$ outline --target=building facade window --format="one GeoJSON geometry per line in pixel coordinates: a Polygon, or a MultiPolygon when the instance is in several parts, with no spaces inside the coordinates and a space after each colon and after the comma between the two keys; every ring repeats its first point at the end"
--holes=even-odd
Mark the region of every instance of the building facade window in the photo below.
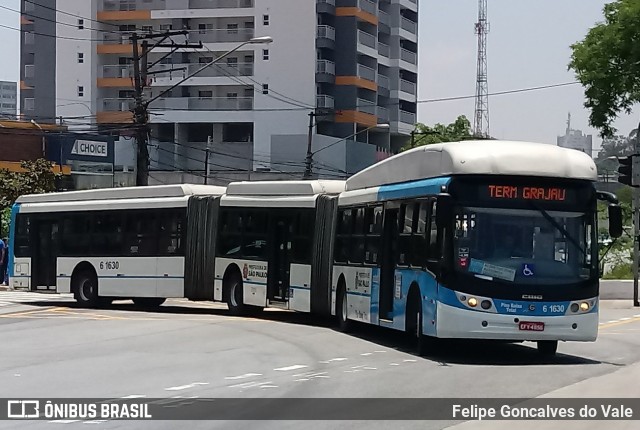
{"type": "Polygon", "coordinates": [[[82,30],[83,28],[84,30],[84,19],[78,19],[78,29],[82,30]]]}
{"type": "Polygon", "coordinates": [[[263,25],[265,26],[269,26],[270,22],[270,16],[266,14],[264,15],[263,16],[263,25]]]}
{"type": "Polygon", "coordinates": [[[270,53],[268,49],[263,49],[263,60],[268,61],[270,58],[270,53]]]}
{"type": "Polygon", "coordinates": [[[77,56],[77,61],[79,64],[83,64],[84,62],[84,54],[82,53],[78,53],[77,56]]]}
{"type": "Polygon", "coordinates": [[[77,93],[78,93],[78,97],[84,97],[84,86],[78,86],[77,93]]]}

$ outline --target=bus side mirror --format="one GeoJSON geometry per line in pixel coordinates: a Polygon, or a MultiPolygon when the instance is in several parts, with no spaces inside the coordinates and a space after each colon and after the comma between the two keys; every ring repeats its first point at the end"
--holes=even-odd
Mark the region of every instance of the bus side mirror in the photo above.
{"type": "Polygon", "coordinates": [[[619,205],[608,205],[609,230],[609,235],[614,238],[620,238],[623,232],[622,209],[619,205]]]}

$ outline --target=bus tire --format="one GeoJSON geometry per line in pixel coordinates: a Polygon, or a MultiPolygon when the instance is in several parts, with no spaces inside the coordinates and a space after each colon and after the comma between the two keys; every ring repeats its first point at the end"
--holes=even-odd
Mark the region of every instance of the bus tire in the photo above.
{"type": "Polygon", "coordinates": [[[428,337],[423,334],[423,311],[419,293],[416,293],[414,289],[410,294],[407,304],[406,312],[407,320],[405,324],[405,328],[408,339],[417,355],[424,356],[428,351],[428,345],[429,341],[428,337]]]}
{"type": "Polygon", "coordinates": [[[97,307],[100,303],[100,299],[98,295],[98,283],[97,276],[93,273],[87,270],[84,270],[76,275],[73,280],[74,299],[83,307],[97,307]]]}
{"type": "Polygon", "coordinates": [[[166,302],[166,298],[152,298],[146,297],[144,298],[134,298],[132,299],[134,304],[142,308],[155,308],[159,307],[166,302]]]}
{"type": "Polygon", "coordinates": [[[347,298],[346,289],[343,285],[338,291],[338,297],[336,305],[336,313],[338,320],[338,327],[339,331],[346,333],[352,330],[352,322],[348,318],[348,305],[347,298]]]}
{"type": "Polygon", "coordinates": [[[546,357],[554,357],[557,351],[558,341],[550,341],[538,341],[537,346],[538,352],[542,355],[546,357]]]}
{"type": "Polygon", "coordinates": [[[242,280],[236,275],[232,275],[229,279],[227,284],[226,299],[227,304],[229,310],[231,314],[237,316],[241,316],[247,314],[248,310],[247,306],[244,305],[243,298],[243,287],[242,280]]]}

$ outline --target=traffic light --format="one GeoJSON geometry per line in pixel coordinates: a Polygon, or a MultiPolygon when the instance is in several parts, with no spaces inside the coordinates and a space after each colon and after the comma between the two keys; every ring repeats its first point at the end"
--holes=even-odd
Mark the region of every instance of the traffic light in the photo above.
{"type": "Polygon", "coordinates": [[[636,187],[640,187],[640,156],[637,154],[618,158],[619,165],[618,170],[618,182],[629,186],[636,187]]]}

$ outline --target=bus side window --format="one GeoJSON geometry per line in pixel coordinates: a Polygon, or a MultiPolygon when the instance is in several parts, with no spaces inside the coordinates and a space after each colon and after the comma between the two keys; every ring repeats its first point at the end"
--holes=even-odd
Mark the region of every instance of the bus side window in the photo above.
{"type": "Polygon", "coordinates": [[[429,258],[434,259],[439,259],[441,255],[438,244],[438,228],[436,223],[437,207],[437,203],[435,199],[430,202],[430,211],[428,232],[429,242],[429,258]]]}
{"type": "Polygon", "coordinates": [[[346,264],[348,262],[349,246],[349,236],[351,235],[353,227],[352,218],[352,209],[347,209],[338,211],[338,231],[334,248],[334,259],[336,263],[342,263],[346,264]]]}
{"type": "Polygon", "coordinates": [[[364,208],[359,208],[355,210],[355,224],[353,234],[351,238],[351,251],[349,261],[353,263],[363,263],[365,255],[365,247],[364,224],[364,208]]]}
{"type": "Polygon", "coordinates": [[[18,214],[16,219],[15,242],[15,249],[14,253],[16,257],[30,257],[30,248],[29,243],[31,228],[31,219],[29,215],[22,214],[18,214]]]}

